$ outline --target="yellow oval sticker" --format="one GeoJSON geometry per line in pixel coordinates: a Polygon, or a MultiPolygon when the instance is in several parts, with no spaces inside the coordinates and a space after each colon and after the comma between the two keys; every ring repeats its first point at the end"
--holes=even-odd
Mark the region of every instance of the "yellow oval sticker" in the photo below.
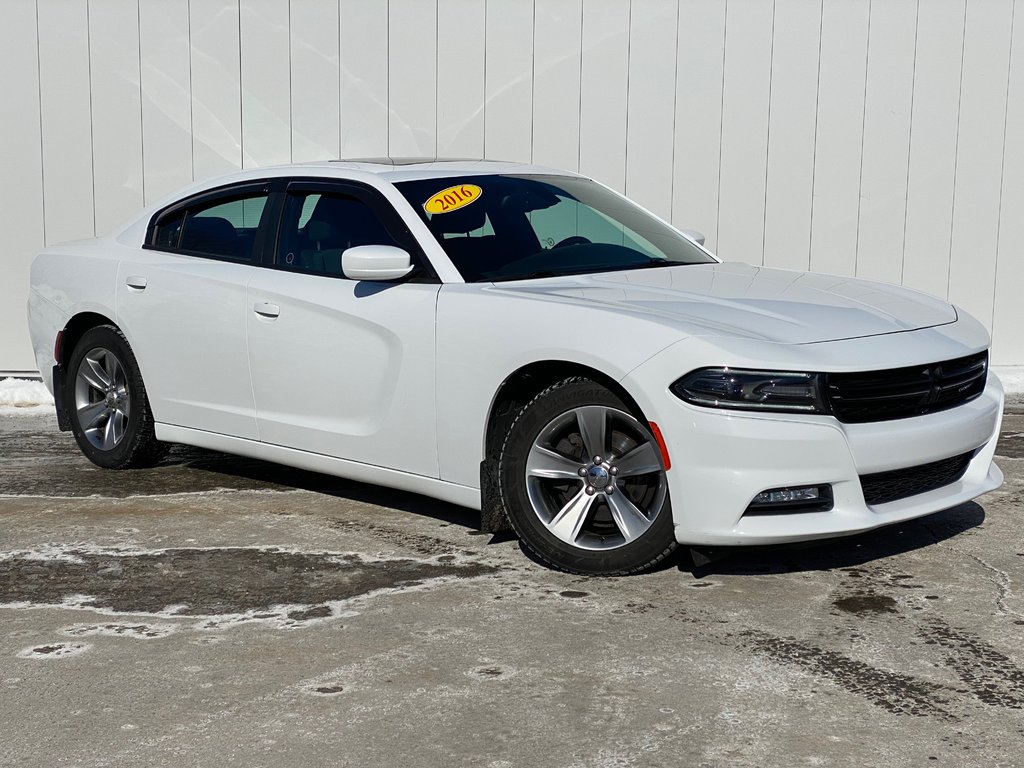
{"type": "Polygon", "coordinates": [[[464,184],[446,188],[432,196],[423,206],[426,212],[432,214],[440,214],[454,211],[478,200],[482,194],[482,189],[478,186],[471,184],[464,184]]]}

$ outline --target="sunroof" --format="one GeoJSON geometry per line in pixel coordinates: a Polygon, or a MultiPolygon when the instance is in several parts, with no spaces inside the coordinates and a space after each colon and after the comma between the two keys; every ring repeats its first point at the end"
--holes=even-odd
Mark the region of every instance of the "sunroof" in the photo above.
{"type": "Polygon", "coordinates": [[[342,162],[376,164],[395,166],[399,166],[432,163],[439,162],[478,162],[481,158],[459,158],[437,157],[373,157],[369,158],[343,158],[331,161],[334,162],[342,162]]]}

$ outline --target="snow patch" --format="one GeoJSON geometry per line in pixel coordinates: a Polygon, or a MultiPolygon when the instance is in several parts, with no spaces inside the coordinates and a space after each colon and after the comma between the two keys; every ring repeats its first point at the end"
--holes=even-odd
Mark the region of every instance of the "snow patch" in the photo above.
{"type": "Polygon", "coordinates": [[[54,400],[52,396],[41,381],[12,378],[0,379],[0,416],[19,415],[27,415],[52,412],[54,400]]]}
{"type": "Polygon", "coordinates": [[[19,658],[32,659],[48,659],[65,658],[79,655],[89,650],[92,646],[86,643],[62,643],[54,643],[25,649],[16,654],[19,658]]]}

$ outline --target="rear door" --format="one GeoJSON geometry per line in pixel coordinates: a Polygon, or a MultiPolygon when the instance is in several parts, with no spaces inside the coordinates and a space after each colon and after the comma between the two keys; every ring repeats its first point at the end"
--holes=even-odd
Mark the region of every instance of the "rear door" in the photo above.
{"type": "Polygon", "coordinates": [[[247,314],[249,356],[260,436],[264,442],[432,477],[438,474],[435,429],[435,353],[434,320],[439,284],[399,216],[379,192],[359,185],[330,181],[294,181],[285,192],[276,244],[249,282],[247,314]],[[343,277],[340,256],[349,247],[373,244],[403,246],[420,265],[409,278],[395,282],[354,281],[343,277]]]}
{"type": "Polygon", "coordinates": [[[260,256],[261,227],[269,218],[269,185],[259,183],[232,186],[186,200],[163,211],[153,219],[145,246],[135,260],[120,263],[117,286],[117,312],[119,324],[128,337],[143,374],[154,416],[158,422],[252,439],[259,439],[246,348],[246,287],[260,256]]]}

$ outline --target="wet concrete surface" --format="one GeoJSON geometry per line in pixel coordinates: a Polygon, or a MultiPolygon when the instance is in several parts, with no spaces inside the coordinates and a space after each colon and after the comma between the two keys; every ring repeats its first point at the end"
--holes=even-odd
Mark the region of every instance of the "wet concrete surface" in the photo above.
{"type": "Polygon", "coordinates": [[[511,537],[479,535],[469,511],[430,499],[182,447],[151,471],[112,473],[93,468],[48,416],[0,419],[0,765],[489,766],[1024,766],[1024,521],[1024,411],[1009,411],[998,453],[1005,486],[975,502],[911,523],[813,547],[731,552],[698,568],[684,553],[652,574],[620,579],[589,579],[556,573],[529,560],[511,537]]]}

